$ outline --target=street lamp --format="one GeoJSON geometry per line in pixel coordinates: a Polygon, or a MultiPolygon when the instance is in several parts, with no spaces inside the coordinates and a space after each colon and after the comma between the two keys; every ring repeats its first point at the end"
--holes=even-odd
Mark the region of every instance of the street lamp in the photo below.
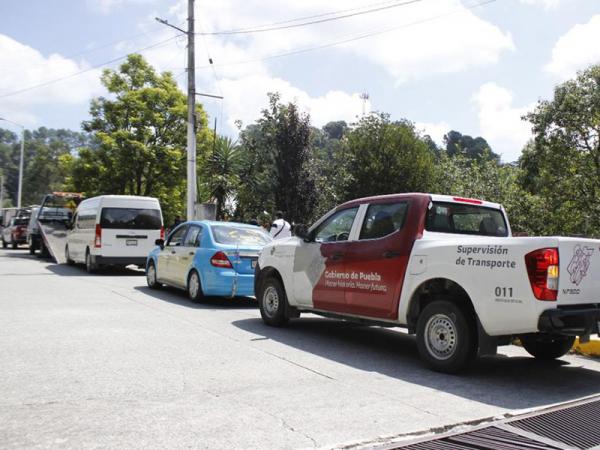
{"type": "Polygon", "coordinates": [[[5,118],[0,117],[0,121],[5,121],[17,126],[21,127],[22,131],[21,147],[20,152],[19,174],[18,183],[17,208],[21,208],[22,187],[23,177],[24,152],[25,127],[18,123],[12,121],[5,118]]]}

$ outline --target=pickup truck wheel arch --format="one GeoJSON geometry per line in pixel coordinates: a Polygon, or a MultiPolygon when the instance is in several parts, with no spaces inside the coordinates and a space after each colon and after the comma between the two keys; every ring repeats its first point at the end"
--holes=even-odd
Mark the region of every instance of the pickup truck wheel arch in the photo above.
{"type": "Polygon", "coordinates": [[[443,278],[435,278],[423,282],[414,292],[410,300],[407,315],[408,328],[411,333],[415,333],[418,318],[421,313],[426,307],[430,303],[437,300],[443,300],[451,302],[463,308],[466,312],[471,313],[475,319],[477,315],[471,299],[465,290],[457,283],[449,279],[443,278]]]}

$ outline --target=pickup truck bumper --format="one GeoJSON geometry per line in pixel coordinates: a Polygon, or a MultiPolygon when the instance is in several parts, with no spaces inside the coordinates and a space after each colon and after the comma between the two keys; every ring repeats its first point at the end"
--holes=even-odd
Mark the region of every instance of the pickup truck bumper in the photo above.
{"type": "Polygon", "coordinates": [[[538,328],[540,332],[577,336],[582,336],[590,334],[598,334],[600,325],[600,304],[593,304],[591,305],[576,305],[565,308],[559,308],[544,311],[541,315],[538,322],[538,328]]]}

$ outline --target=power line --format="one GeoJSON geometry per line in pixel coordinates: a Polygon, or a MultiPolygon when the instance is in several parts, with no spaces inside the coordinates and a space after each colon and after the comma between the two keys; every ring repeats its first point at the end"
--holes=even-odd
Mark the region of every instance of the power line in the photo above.
{"type": "MultiPolygon", "coordinates": [[[[225,35],[248,34],[273,31],[300,27],[317,24],[368,14],[381,11],[403,6],[407,6],[424,0],[409,0],[402,2],[389,5],[372,8],[362,11],[344,14],[333,17],[324,18],[293,24],[274,26],[266,28],[259,26],[260,27],[234,30],[198,33],[202,35],[225,35]]],[[[331,15],[336,13],[326,13],[323,15],[331,15]]],[[[297,21],[303,19],[297,19],[295,20],[290,20],[289,22],[297,21]]]]}
{"type": "Polygon", "coordinates": [[[42,87],[50,85],[88,72],[114,63],[127,58],[131,53],[140,53],[147,50],[161,46],[175,39],[181,35],[179,34],[167,39],[134,51],[130,52],[127,54],[93,66],[83,70],[58,78],[41,83],[4,94],[0,94],[0,98],[5,98],[19,94],[42,87]]]}
{"type": "MultiPolygon", "coordinates": [[[[462,12],[464,9],[457,9],[444,14],[435,16],[382,30],[364,33],[317,46],[302,48],[283,53],[271,55],[245,60],[219,64],[215,66],[222,67],[247,64],[301,54],[341,45],[355,41],[360,40],[394,31],[432,21],[462,12]]],[[[464,7],[469,10],[496,2],[498,0],[487,0],[467,6],[464,7]]],[[[196,68],[200,70],[209,68],[211,66],[197,66],[196,68]]]]}

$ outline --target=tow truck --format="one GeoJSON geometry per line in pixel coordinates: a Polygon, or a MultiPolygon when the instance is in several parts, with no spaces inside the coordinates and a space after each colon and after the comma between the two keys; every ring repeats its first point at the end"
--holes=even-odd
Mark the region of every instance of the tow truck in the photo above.
{"type": "Polygon", "coordinates": [[[403,327],[415,336],[421,359],[433,370],[451,373],[460,371],[478,356],[495,354],[499,345],[507,345],[518,337],[526,350],[538,359],[558,359],[570,350],[577,335],[583,343],[599,332],[600,312],[600,240],[568,237],[513,237],[505,209],[499,204],[476,199],[434,194],[412,193],[380,196],[352,200],[333,209],[309,228],[297,224],[294,237],[273,241],[261,251],[255,273],[255,290],[263,321],[269,326],[281,326],[305,313],[387,327],[403,327]]]}

